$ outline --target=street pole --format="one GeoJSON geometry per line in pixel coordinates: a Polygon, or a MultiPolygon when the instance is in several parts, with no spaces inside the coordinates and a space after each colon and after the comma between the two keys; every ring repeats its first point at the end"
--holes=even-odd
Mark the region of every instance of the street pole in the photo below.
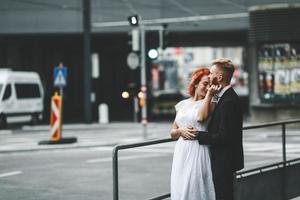
{"type": "MultiPolygon", "coordinates": [[[[59,87],[59,91],[61,102],[60,108],[61,106],[60,113],[60,123],[59,125],[60,137],[63,138],[63,104],[64,106],[63,102],[64,98],[62,97],[64,97],[63,88],[65,86],[60,85],[59,87]]],[[[58,67],[63,68],[64,66],[62,62],[60,62],[58,66],[58,67]]]]}
{"type": "Polygon", "coordinates": [[[60,125],[59,130],[60,128],[60,133],[61,137],[60,135],[61,139],[63,136],[62,132],[63,134],[63,88],[61,85],[59,90],[60,90],[61,105],[60,120],[60,125]]]}
{"type": "MultiPolygon", "coordinates": [[[[147,137],[147,122],[148,124],[147,117],[147,94],[146,75],[146,62],[145,53],[146,43],[145,38],[146,40],[145,33],[145,28],[143,24],[141,23],[140,27],[141,39],[141,92],[143,93],[144,103],[144,104],[141,111],[142,117],[141,121],[143,128],[143,136],[145,140],[147,137]]],[[[142,23],[142,20],[141,21],[142,23]]]]}
{"type": "Polygon", "coordinates": [[[162,28],[158,30],[159,32],[159,56],[161,56],[161,53],[163,52],[161,52],[163,48],[163,41],[164,43],[163,38],[163,33],[164,29],[162,28]]]}
{"type": "Polygon", "coordinates": [[[140,43],[140,45],[136,45],[137,43],[137,37],[136,31],[132,31],[132,43],[133,45],[131,49],[136,50],[140,49],[140,79],[141,83],[140,86],[140,90],[141,96],[138,97],[143,99],[140,100],[143,102],[141,106],[141,123],[143,127],[143,136],[145,140],[147,137],[147,126],[148,122],[147,115],[147,88],[146,67],[146,31],[148,30],[152,30],[159,31],[159,51],[160,53],[163,45],[163,27],[161,26],[155,26],[157,27],[152,26],[148,27],[144,24],[141,16],[135,15],[128,17],[130,25],[137,26],[138,24],[140,43]]]}
{"type": "Polygon", "coordinates": [[[83,51],[84,55],[83,58],[84,64],[83,68],[84,82],[84,120],[86,123],[90,123],[92,119],[91,110],[91,38],[90,29],[91,25],[90,20],[91,17],[90,12],[90,6],[91,8],[90,0],[82,0],[83,10],[83,51]]]}
{"type": "Polygon", "coordinates": [[[135,95],[133,98],[133,108],[134,106],[133,120],[134,122],[138,122],[138,112],[139,110],[138,99],[135,95]]]}
{"type": "Polygon", "coordinates": [[[139,26],[141,37],[141,56],[140,54],[141,60],[141,89],[140,89],[143,95],[144,100],[144,104],[141,111],[142,118],[141,122],[143,127],[143,136],[145,140],[147,137],[147,126],[148,122],[147,115],[147,93],[146,66],[146,31],[148,30],[152,30],[159,31],[159,52],[161,53],[162,48],[163,44],[163,27],[159,26],[150,26],[148,27],[144,25],[142,20],[140,16],[140,22],[141,22],[139,26]]]}

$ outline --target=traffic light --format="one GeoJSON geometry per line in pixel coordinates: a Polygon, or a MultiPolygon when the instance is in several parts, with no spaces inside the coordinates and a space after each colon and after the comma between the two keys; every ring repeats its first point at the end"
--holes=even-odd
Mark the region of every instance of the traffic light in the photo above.
{"type": "Polygon", "coordinates": [[[138,26],[139,22],[139,18],[138,15],[131,15],[133,16],[129,16],[128,19],[130,25],[133,26],[138,26]]]}
{"type": "Polygon", "coordinates": [[[159,53],[157,49],[153,48],[154,49],[150,49],[148,52],[148,57],[153,60],[157,59],[159,55],[159,53]]]}
{"type": "Polygon", "coordinates": [[[145,105],[145,101],[144,94],[141,90],[138,94],[139,102],[140,107],[143,107],[145,105]]]}

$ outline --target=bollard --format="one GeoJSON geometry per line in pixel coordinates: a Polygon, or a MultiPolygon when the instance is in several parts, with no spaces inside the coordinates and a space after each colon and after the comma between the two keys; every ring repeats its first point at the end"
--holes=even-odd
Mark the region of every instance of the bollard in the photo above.
{"type": "Polygon", "coordinates": [[[62,109],[62,99],[60,95],[59,96],[57,92],[56,91],[54,95],[51,99],[51,103],[50,120],[50,135],[51,133],[50,140],[47,140],[41,141],[37,144],[41,145],[56,144],[68,144],[77,142],[77,138],[75,137],[67,137],[63,138],[62,135],[62,129],[61,131],[62,123],[62,119],[61,115],[62,109]]]}
{"type": "Polygon", "coordinates": [[[98,116],[99,122],[100,124],[104,124],[109,123],[109,116],[108,109],[108,105],[104,103],[103,103],[99,105],[98,110],[98,116]]]}

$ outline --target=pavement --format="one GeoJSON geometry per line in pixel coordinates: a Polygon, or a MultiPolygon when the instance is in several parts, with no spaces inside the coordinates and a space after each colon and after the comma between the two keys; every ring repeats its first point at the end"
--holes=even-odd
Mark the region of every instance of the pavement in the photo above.
{"type": "Polygon", "coordinates": [[[57,144],[39,145],[39,142],[44,141],[50,141],[50,129],[49,125],[28,126],[24,126],[14,129],[0,130],[0,153],[6,153],[30,151],[37,151],[58,149],[77,148],[97,147],[104,146],[114,146],[118,144],[124,144],[141,142],[147,140],[160,139],[169,137],[169,133],[171,126],[171,122],[157,123],[148,123],[145,134],[144,128],[140,123],[124,122],[113,122],[115,123],[101,124],[96,123],[92,124],[67,124],[63,125],[62,138],[68,138],[73,137],[77,138],[77,142],[70,144],[57,144]]]}

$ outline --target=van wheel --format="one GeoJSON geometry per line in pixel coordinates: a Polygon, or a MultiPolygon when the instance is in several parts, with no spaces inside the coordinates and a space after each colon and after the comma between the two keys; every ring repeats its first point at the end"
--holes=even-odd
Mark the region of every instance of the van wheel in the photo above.
{"type": "Polygon", "coordinates": [[[7,123],[6,118],[4,114],[1,114],[0,117],[0,129],[3,129],[7,127],[7,123]]]}
{"type": "Polygon", "coordinates": [[[32,115],[31,124],[32,125],[37,125],[39,121],[38,114],[37,115],[36,113],[32,115]]]}

